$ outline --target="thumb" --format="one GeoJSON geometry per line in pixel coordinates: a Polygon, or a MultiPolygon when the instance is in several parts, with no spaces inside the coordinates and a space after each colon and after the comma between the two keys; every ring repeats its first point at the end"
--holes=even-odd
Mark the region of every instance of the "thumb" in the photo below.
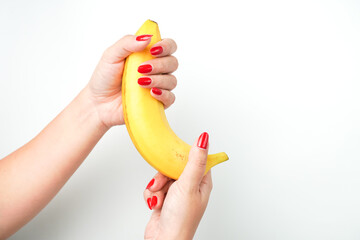
{"type": "Polygon", "coordinates": [[[113,63],[118,63],[122,61],[133,52],[138,52],[144,50],[146,47],[151,41],[151,39],[152,35],[141,35],[137,36],[133,35],[126,35],[111,46],[104,52],[103,56],[103,60],[104,60],[108,63],[115,64],[113,63]]]}
{"type": "Polygon", "coordinates": [[[184,170],[179,179],[180,182],[190,189],[198,189],[204,175],[206,169],[208,152],[208,145],[209,136],[207,132],[203,132],[200,136],[197,141],[197,143],[193,145],[190,151],[189,155],[189,159],[187,164],[184,169],[184,170]]]}

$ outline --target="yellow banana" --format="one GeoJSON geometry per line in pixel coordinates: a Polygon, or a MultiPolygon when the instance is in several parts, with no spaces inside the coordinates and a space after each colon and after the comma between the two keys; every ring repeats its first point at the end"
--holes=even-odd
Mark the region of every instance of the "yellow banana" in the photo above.
{"type": "MultiPolygon", "coordinates": [[[[163,174],[173,179],[178,179],[182,172],[188,160],[188,157],[191,146],[180,139],[171,129],[165,115],[163,104],[150,95],[150,90],[143,88],[138,85],[137,80],[141,75],[137,70],[139,65],[154,58],[149,51],[152,45],[161,40],[160,33],[157,23],[148,19],[136,33],[136,35],[151,34],[152,38],[150,43],[144,51],[132,53],[126,60],[122,82],[122,92],[123,110],[125,122],[128,132],[135,146],[144,159],[157,170],[163,174]]],[[[224,161],[228,160],[227,154],[223,152],[209,155],[206,168],[206,172],[212,167],[224,161]]]]}

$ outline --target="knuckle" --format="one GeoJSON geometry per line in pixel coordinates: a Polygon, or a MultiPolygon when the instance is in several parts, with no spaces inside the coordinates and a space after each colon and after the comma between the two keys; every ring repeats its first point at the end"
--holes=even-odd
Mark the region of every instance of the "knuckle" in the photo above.
{"type": "Polygon", "coordinates": [[[173,75],[171,75],[172,79],[173,87],[174,89],[177,85],[177,78],[173,75]]]}
{"type": "Polygon", "coordinates": [[[106,48],[102,55],[102,58],[107,59],[111,54],[112,50],[112,46],[111,46],[107,48],[106,48]]]}
{"type": "Polygon", "coordinates": [[[178,59],[176,57],[172,56],[174,62],[175,68],[176,70],[178,68],[179,64],[178,59]]]}
{"type": "Polygon", "coordinates": [[[154,63],[154,67],[159,71],[157,72],[164,72],[165,68],[166,70],[167,65],[167,61],[163,61],[165,60],[160,58],[159,61],[155,61],[156,63],[155,65],[154,63]]]}
{"type": "Polygon", "coordinates": [[[175,102],[176,98],[174,94],[172,92],[171,95],[172,96],[170,102],[171,105],[175,102]]]}
{"type": "Polygon", "coordinates": [[[162,45],[165,51],[163,52],[167,55],[171,53],[171,46],[167,38],[165,41],[163,41],[162,45]]]}
{"type": "Polygon", "coordinates": [[[174,52],[177,50],[177,46],[176,42],[172,39],[168,39],[169,45],[169,49],[172,49],[169,51],[174,52]]]}
{"type": "Polygon", "coordinates": [[[113,63],[114,56],[113,49],[112,47],[108,47],[103,53],[101,57],[100,61],[104,63],[109,64],[113,63]]]}
{"type": "Polygon", "coordinates": [[[175,52],[177,49],[177,43],[173,40],[172,39],[173,45],[173,51],[175,52]]]}
{"type": "Polygon", "coordinates": [[[207,164],[206,158],[205,160],[201,158],[199,159],[197,159],[196,163],[195,163],[198,168],[205,168],[207,164]]]}

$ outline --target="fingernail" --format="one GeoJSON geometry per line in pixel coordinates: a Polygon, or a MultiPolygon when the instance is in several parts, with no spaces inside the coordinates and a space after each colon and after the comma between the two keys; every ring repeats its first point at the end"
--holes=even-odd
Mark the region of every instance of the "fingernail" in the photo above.
{"type": "Polygon", "coordinates": [[[150,85],[152,81],[151,78],[147,77],[140,77],[138,80],[138,84],[143,86],[150,85]]]}
{"type": "Polygon", "coordinates": [[[152,92],[157,95],[161,95],[162,94],[162,90],[161,90],[157,88],[152,88],[152,92]]]}
{"type": "Polygon", "coordinates": [[[152,71],[152,66],[149,64],[143,64],[145,65],[140,65],[138,68],[138,72],[141,73],[148,73],[152,71]]]}
{"type": "Polygon", "coordinates": [[[146,41],[150,39],[153,35],[140,35],[136,37],[136,40],[139,41],[146,41]]]}
{"type": "Polygon", "coordinates": [[[152,210],[151,202],[151,198],[148,198],[147,201],[149,209],[152,210]]]}
{"type": "Polygon", "coordinates": [[[157,203],[157,197],[155,196],[153,196],[151,202],[151,208],[155,207],[157,203]]]}
{"type": "Polygon", "coordinates": [[[203,132],[200,136],[198,140],[197,146],[200,148],[205,149],[207,148],[209,136],[207,132],[203,132]]]}
{"type": "Polygon", "coordinates": [[[163,48],[160,46],[155,46],[157,47],[153,47],[150,49],[150,53],[153,55],[158,55],[162,53],[163,52],[163,48]]]}
{"type": "Polygon", "coordinates": [[[154,177],[148,184],[146,188],[147,189],[148,189],[154,184],[155,180],[154,177]]]}

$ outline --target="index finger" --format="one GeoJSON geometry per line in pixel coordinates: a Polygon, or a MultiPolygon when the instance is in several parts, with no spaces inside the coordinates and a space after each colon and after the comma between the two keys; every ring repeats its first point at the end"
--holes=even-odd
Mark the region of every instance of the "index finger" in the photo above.
{"type": "Polygon", "coordinates": [[[151,47],[150,52],[153,56],[159,57],[168,56],[172,54],[177,50],[177,46],[175,41],[172,39],[167,38],[158,42],[151,47]]]}
{"type": "Polygon", "coordinates": [[[160,190],[161,189],[170,181],[170,178],[167,177],[159,172],[158,172],[148,184],[146,188],[148,190],[151,192],[155,192],[160,190]]]}

